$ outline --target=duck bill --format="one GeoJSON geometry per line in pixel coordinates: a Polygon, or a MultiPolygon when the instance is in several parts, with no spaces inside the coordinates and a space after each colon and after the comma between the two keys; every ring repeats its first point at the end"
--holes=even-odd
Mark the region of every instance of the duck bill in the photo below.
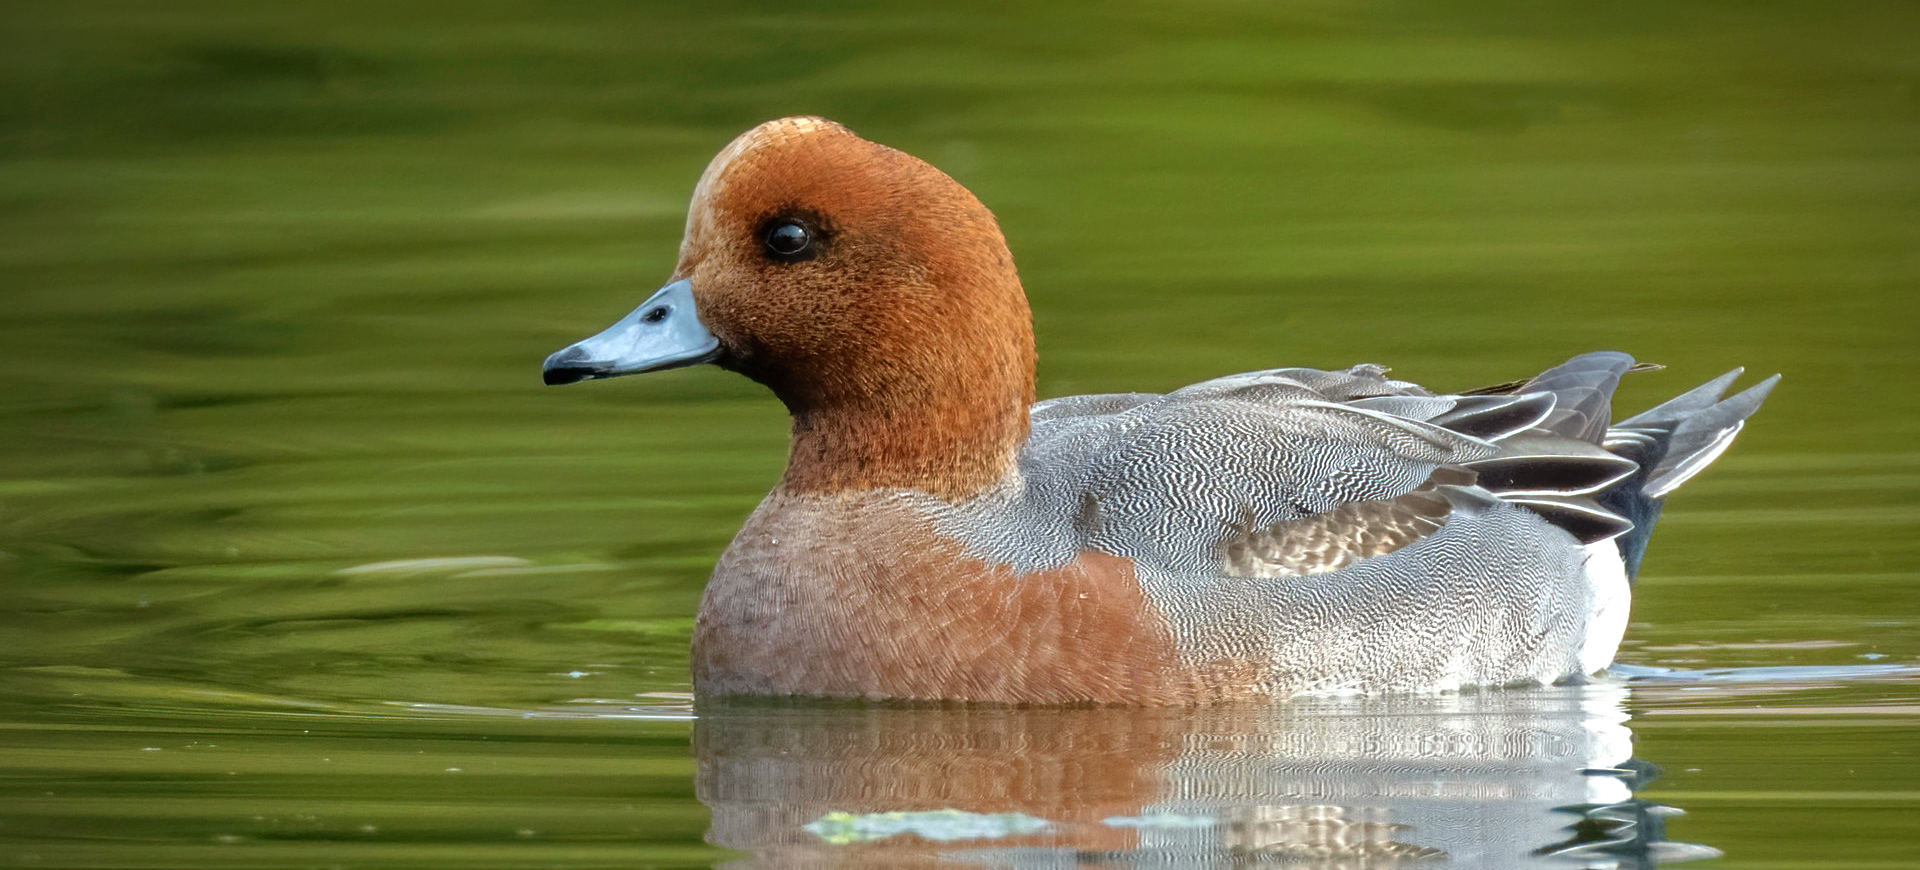
{"type": "Polygon", "coordinates": [[[548,356],[542,369],[546,385],[567,384],[585,380],[665,370],[713,361],[719,355],[719,342],[698,319],[690,282],[684,279],[667,284],[636,309],[605,330],[548,356]]]}

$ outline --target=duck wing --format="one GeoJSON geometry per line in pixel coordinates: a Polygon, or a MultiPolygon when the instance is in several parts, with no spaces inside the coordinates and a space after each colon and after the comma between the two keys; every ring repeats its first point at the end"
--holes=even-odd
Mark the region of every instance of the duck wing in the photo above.
{"type": "Polygon", "coordinates": [[[1503,395],[1444,396],[1387,377],[1385,369],[1368,365],[1345,370],[1279,369],[1221,377],[1166,394],[1119,394],[1055,400],[1037,405],[1026,460],[1032,492],[1070,514],[1078,546],[1133,558],[1141,564],[1183,574],[1269,578],[1324,573],[1411,546],[1458,517],[1505,502],[1529,508],[1584,542],[1602,541],[1631,529],[1630,521],[1600,506],[1592,496],[1637,472],[1639,464],[1601,448],[1611,390],[1634,362],[1624,354],[1580,356],[1503,395]]]}

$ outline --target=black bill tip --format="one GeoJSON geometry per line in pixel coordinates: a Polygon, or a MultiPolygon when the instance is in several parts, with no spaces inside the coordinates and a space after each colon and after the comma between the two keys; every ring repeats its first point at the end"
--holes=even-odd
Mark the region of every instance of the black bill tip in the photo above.
{"type": "Polygon", "coordinates": [[[550,355],[543,363],[543,380],[546,385],[561,385],[574,383],[591,378],[599,373],[599,369],[589,364],[586,351],[577,346],[572,346],[550,355]]]}
{"type": "Polygon", "coordinates": [[[543,382],[549,386],[571,384],[591,378],[596,373],[593,369],[581,367],[548,367],[543,370],[543,382]]]}

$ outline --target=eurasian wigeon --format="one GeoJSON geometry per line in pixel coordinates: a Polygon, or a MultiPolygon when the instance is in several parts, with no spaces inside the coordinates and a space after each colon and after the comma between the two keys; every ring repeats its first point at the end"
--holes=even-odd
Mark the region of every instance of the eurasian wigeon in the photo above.
{"type": "Polygon", "coordinates": [[[968,190],[932,166],[820,118],[769,121],[739,136],[715,157],[695,187],[677,266],[666,285],[606,331],[552,354],[543,367],[549,385],[712,363],[766,384],[792,412],[791,452],[784,475],[721,556],[703,595],[692,644],[694,686],[701,695],[786,695],[1012,702],[1163,704],[1319,692],[1417,691],[1582,678],[1609,665],[1626,626],[1631,579],[1663,497],[1721,454],[1778,378],[1722,400],[1738,369],[1622,423],[1609,425],[1610,394],[1634,360],[1621,353],[1586,353],[1527,381],[1465,395],[1436,395],[1367,364],[1342,371],[1279,369],[1223,377],[1167,393],[1076,396],[1035,403],[1035,350],[1028,303],[996,219],[968,190]]]}

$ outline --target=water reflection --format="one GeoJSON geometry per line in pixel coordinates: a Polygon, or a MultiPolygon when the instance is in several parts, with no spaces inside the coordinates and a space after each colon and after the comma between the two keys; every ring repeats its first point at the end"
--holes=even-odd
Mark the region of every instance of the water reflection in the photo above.
{"type": "Polygon", "coordinates": [[[1050,710],[724,706],[703,708],[695,727],[698,797],[713,811],[709,842],[751,854],[735,867],[915,867],[955,862],[992,867],[1240,867],[1244,866],[1391,867],[1440,863],[1478,867],[1636,867],[1719,854],[1712,848],[1666,842],[1663,818],[1676,811],[1633,798],[1633,791],[1656,775],[1653,766],[1634,759],[1623,686],[1598,685],[1413,699],[1332,700],[1274,707],[1158,711],[1125,709],[1050,710]]]}

